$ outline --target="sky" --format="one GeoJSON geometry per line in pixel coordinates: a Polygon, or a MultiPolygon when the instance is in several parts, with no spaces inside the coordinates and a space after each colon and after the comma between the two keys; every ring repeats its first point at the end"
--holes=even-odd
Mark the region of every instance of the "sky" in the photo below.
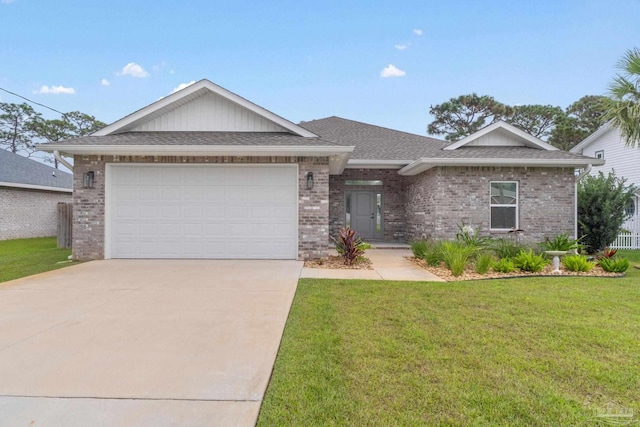
{"type": "MultiPolygon", "coordinates": [[[[108,124],[171,93],[182,85],[205,78],[293,122],[337,116],[423,135],[430,120],[429,107],[470,92],[491,96],[506,104],[551,104],[565,108],[585,95],[607,95],[607,86],[616,73],[615,64],[629,48],[640,47],[640,0],[521,1],[517,0],[361,1],[187,1],[82,0],[72,1],[0,0],[0,87],[61,111],[83,111],[108,124]]],[[[0,101],[19,103],[23,100],[0,90],[0,101]]],[[[59,115],[35,106],[48,119],[59,115]]]]}

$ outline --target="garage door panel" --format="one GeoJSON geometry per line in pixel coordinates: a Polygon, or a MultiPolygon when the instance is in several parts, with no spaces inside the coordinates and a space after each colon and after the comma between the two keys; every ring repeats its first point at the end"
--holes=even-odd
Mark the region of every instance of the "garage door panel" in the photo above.
{"type": "Polygon", "coordinates": [[[111,256],[129,258],[253,258],[286,259],[297,258],[297,168],[289,166],[230,166],[226,165],[180,166],[115,165],[110,170],[110,228],[111,256]]]}

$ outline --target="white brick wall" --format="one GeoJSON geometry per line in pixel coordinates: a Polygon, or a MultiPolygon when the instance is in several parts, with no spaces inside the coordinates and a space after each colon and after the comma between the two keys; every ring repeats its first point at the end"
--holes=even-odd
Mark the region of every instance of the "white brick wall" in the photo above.
{"type": "Polygon", "coordinates": [[[11,188],[12,187],[0,187],[0,240],[23,238],[51,236],[56,235],[57,223],[57,202],[71,202],[71,194],[58,192],[11,188]]]}

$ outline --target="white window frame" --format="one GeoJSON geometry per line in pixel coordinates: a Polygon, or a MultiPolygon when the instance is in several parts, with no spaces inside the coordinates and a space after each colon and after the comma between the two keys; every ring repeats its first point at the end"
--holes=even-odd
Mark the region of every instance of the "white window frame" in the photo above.
{"type": "Polygon", "coordinates": [[[519,229],[519,185],[518,181],[490,181],[489,192],[489,204],[490,202],[489,211],[490,216],[489,220],[490,230],[502,231],[507,230],[511,230],[511,228],[492,228],[492,217],[491,213],[493,207],[504,207],[515,208],[515,229],[519,229]],[[516,188],[515,193],[515,204],[493,204],[491,198],[491,189],[493,184],[515,184],[516,188]]]}

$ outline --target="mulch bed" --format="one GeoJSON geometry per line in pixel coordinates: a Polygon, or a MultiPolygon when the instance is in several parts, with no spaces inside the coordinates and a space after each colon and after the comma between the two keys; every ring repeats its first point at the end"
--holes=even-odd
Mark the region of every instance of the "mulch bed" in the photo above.
{"type": "Polygon", "coordinates": [[[370,270],[374,269],[371,262],[367,257],[362,257],[354,262],[352,266],[345,265],[342,257],[338,256],[330,256],[326,258],[315,260],[311,260],[305,261],[304,266],[309,268],[332,269],[370,270]]]}
{"type": "Polygon", "coordinates": [[[436,267],[427,265],[425,261],[421,259],[413,257],[405,257],[410,261],[418,265],[439,277],[447,281],[481,280],[486,279],[512,278],[521,277],[540,277],[544,276],[563,277],[577,276],[586,277],[607,277],[611,278],[618,277],[624,277],[625,273],[613,273],[605,272],[601,267],[597,265],[589,272],[574,272],[568,271],[560,264],[561,275],[553,274],[553,267],[550,263],[539,273],[524,272],[519,270],[511,273],[498,273],[491,271],[483,275],[476,273],[473,267],[467,268],[461,276],[453,276],[450,270],[443,265],[436,267]]]}

